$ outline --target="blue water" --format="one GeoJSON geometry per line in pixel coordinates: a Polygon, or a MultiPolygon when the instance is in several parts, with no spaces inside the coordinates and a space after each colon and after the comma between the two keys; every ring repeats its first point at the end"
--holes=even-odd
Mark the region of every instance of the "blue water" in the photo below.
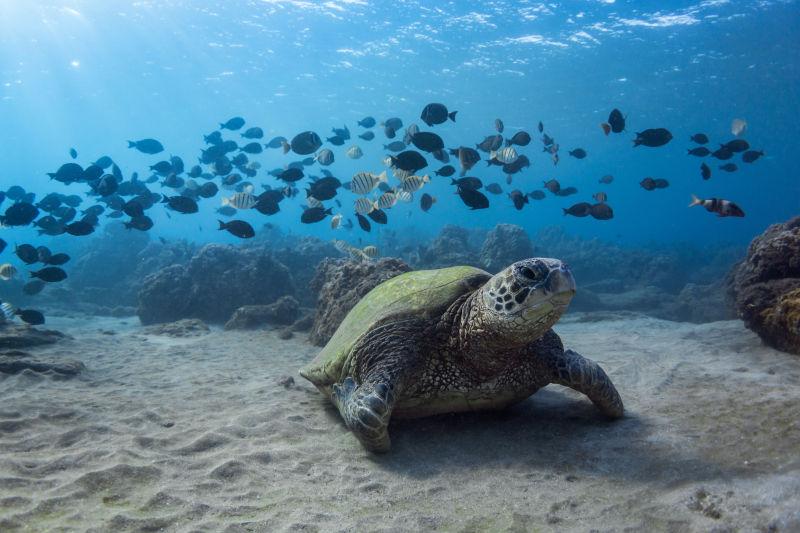
{"type": "MultiPolygon", "coordinates": [[[[48,192],[85,193],[87,184],[61,185],[45,176],[70,160],[68,150],[75,147],[84,166],[105,154],[114,158],[127,178],[136,170],[145,179],[148,166],[170,155],[181,155],[189,168],[205,146],[203,136],[234,115],[265,129],[265,140],[310,129],[325,138],[333,127],[349,126],[354,138],[335,148],[337,162],[328,168],[344,182],[361,170],[381,172],[385,138],[377,126],[375,141],[360,141],[357,120],[369,114],[381,120],[395,115],[441,135],[447,147],[472,146],[493,132],[494,118],[503,118],[508,136],[524,128],[535,140],[521,151],[533,162],[508,186],[500,169],[479,163],[469,175],[530,193],[551,177],[580,190],[576,196],[533,201],[518,212],[506,196],[490,196],[491,209],[470,212],[460,201],[446,178],[435,178],[424,190],[438,199],[430,213],[422,213],[417,202],[392,208],[386,229],[373,224],[373,233],[332,231],[328,223],[301,225],[302,195],[282,202],[280,213],[268,218],[253,210],[236,215],[259,230],[265,221],[295,233],[380,243],[381,231],[393,230],[419,240],[432,236],[446,223],[489,228],[500,222],[518,223],[532,233],[549,225],[562,225],[571,233],[629,244],[691,242],[701,246],[726,242],[745,243],[767,226],[800,212],[800,183],[797,172],[800,69],[800,10],[796,1],[672,1],[490,2],[242,1],[0,1],[0,190],[17,183],[41,196],[48,192]],[[745,118],[749,127],[742,137],[767,155],[750,166],[735,156],[738,172],[722,173],[715,158],[704,158],[715,173],[706,183],[699,176],[700,159],[686,155],[691,133],[706,132],[712,149],[731,139],[730,125],[733,118],[745,118]],[[605,191],[616,216],[610,221],[564,217],[561,210],[600,191],[605,191]],[[733,200],[745,210],[746,218],[719,218],[698,207],[687,209],[691,194],[733,200]],[[458,111],[457,122],[426,128],[418,116],[428,102],[441,102],[458,111]],[[675,139],[661,148],[631,147],[635,131],[657,127],[669,128],[675,139]],[[627,114],[627,132],[606,137],[598,126],[615,106],[627,114]],[[556,167],[542,150],[536,127],[539,120],[562,147],[556,167]],[[167,151],[152,157],[127,148],[127,140],[146,137],[160,139],[167,151]],[[647,192],[637,184],[646,176],[668,179],[669,189],[647,192]],[[354,143],[364,149],[364,158],[352,162],[343,152],[354,143]],[[566,153],[580,146],[590,154],[577,161],[566,153]],[[597,183],[605,173],[615,176],[611,186],[597,183]]],[[[161,205],[147,211],[156,223],[150,235],[199,241],[236,242],[236,238],[215,228],[222,193],[201,203],[199,215],[167,214],[161,205]]],[[[265,172],[302,158],[271,149],[250,158],[263,164],[254,184],[280,185],[265,172]]],[[[4,240],[70,247],[82,237],[36,237],[32,228],[3,229],[4,240]]],[[[352,219],[354,195],[341,190],[342,209],[327,204],[352,219]]],[[[430,173],[440,164],[428,155],[430,173]]],[[[175,193],[154,184],[152,191],[175,193]]],[[[317,165],[306,169],[320,176],[317,165]]]]}

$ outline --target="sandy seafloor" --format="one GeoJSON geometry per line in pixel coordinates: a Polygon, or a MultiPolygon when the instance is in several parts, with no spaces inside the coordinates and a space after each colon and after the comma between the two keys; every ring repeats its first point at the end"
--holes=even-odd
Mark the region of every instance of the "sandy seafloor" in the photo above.
{"type": "Polygon", "coordinates": [[[618,422],[603,421],[586,398],[553,385],[504,413],[452,415],[392,424],[393,450],[386,456],[373,456],[362,450],[331,407],[296,371],[318,351],[300,337],[280,341],[275,331],[220,331],[186,339],[146,334],[134,319],[56,318],[47,325],[70,334],[74,339],[31,351],[81,359],[89,369],[78,378],[60,380],[27,372],[0,379],[0,531],[783,531],[800,531],[800,358],[768,349],[738,321],[696,325],[662,321],[645,317],[594,314],[566,317],[556,328],[568,346],[603,363],[626,402],[627,416],[618,422]],[[279,381],[293,375],[296,384],[286,389],[279,381]]]}

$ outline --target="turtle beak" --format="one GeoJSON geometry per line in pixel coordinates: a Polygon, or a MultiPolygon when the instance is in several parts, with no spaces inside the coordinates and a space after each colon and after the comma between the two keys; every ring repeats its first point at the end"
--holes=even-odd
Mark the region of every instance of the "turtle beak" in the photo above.
{"type": "Polygon", "coordinates": [[[557,301],[564,300],[567,305],[576,292],[576,283],[569,267],[566,263],[560,262],[551,268],[550,272],[544,285],[546,290],[553,295],[553,299],[557,301]]]}

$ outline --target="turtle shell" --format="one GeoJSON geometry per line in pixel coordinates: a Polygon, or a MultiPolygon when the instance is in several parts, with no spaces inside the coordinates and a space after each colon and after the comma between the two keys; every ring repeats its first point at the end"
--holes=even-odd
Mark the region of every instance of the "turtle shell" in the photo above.
{"type": "Polygon", "coordinates": [[[469,266],[457,266],[441,269],[412,271],[401,274],[382,283],[371,290],[351,309],[329,341],[316,358],[300,370],[301,375],[319,387],[325,387],[341,381],[345,377],[342,373],[353,347],[360,338],[374,327],[394,318],[407,317],[433,318],[439,316],[457,298],[482,286],[492,276],[483,270],[469,266]]]}

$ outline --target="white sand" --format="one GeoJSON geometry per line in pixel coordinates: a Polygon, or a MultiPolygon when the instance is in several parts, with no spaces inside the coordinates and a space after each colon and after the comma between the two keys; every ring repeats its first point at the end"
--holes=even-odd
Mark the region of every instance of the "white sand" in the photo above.
{"type": "Polygon", "coordinates": [[[299,339],[282,341],[272,332],[222,332],[184,340],[146,335],[130,320],[55,320],[50,325],[76,338],[35,351],[81,359],[89,369],[81,377],[67,380],[24,374],[0,379],[0,531],[374,531],[527,531],[536,530],[583,531],[706,531],[731,525],[737,530],[800,531],[800,358],[767,349],[736,320],[700,326],[633,317],[581,322],[581,315],[562,321],[557,329],[567,345],[601,362],[620,390],[629,414],[617,423],[602,421],[586,398],[552,385],[505,414],[467,414],[393,423],[393,452],[383,457],[364,452],[328,403],[295,371],[318,350],[299,339]],[[297,383],[288,390],[278,383],[289,374],[297,383]]]}

